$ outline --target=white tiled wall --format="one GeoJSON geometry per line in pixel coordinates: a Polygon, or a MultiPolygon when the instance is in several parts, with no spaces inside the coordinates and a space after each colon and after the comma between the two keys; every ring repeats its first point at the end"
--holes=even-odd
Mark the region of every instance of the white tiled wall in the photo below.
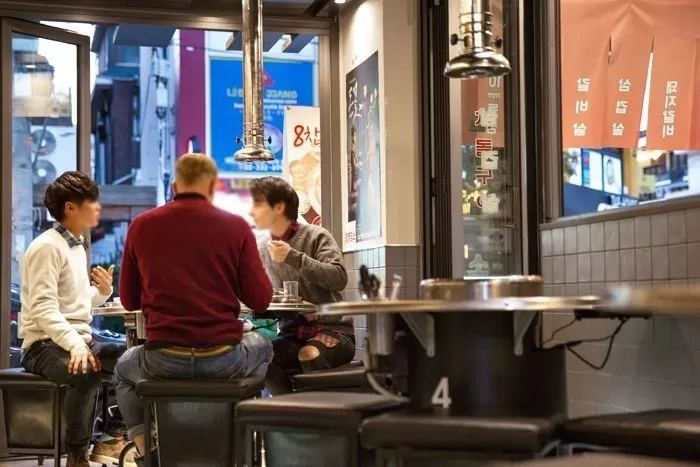
{"type": "MultiPolygon", "coordinates": [[[[627,283],[648,286],[662,286],[668,284],[700,284],[700,209],[671,209],[667,212],[634,216],[634,211],[618,219],[596,222],[592,220],[544,225],[541,230],[541,265],[547,294],[569,296],[601,293],[610,285],[627,283]]],[[[570,354],[567,359],[569,406],[571,416],[661,408],[700,409],[700,318],[664,318],[645,320],[637,319],[629,321],[616,339],[609,363],[603,370],[590,369],[570,354]]],[[[587,320],[579,322],[557,336],[557,341],[607,336],[618,323],[612,320],[587,320]]],[[[607,343],[583,344],[577,350],[597,365],[604,360],[607,343]]],[[[569,322],[573,316],[566,313],[550,313],[545,316],[545,338],[556,328],[569,322]]]]}

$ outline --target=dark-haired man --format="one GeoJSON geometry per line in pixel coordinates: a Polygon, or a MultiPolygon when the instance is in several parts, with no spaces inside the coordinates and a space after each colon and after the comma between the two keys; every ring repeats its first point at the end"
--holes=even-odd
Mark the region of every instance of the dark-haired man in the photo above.
{"type": "MultiPolygon", "coordinates": [[[[299,285],[299,295],[308,302],[320,304],[340,301],[348,280],[341,251],[330,233],[319,226],[298,223],[299,197],[290,184],[279,178],[270,177],[255,180],[250,188],[254,202],[250,213],[259,229],[269,230],[271,236],[262,239],[258,244],[259,253],[274,287],[280,288],[285,281],[296,281],[299,285]]],[[[354,329],[352,322],[337,318],[321,318],[313,316],[281,322],[280,335],[273,343],[274,357],[268,371],[267,388],[274,394],[289,392],[292,388],[288,376],[296,372],[307,372],[338,367],[351,361],[355,353],[354,329]]]]}
{"type": "Polygon", "coordinates": [[[98,224],[100,212],[99,193],[96,183],[83,173],[70,171],[63,174],[47,187],[44,204],[56,222],[53,227],[36,237],[26,250],[21,266],[21,306],[19,336],[22,340],[22,364],[26,370],[65,385],[64,414],[67,427],[65,442],[68,450],[67,467],[89,467],[87,454],[92,432],[95,399],[100,383],[100,362],[92,349],[91,308],[102,305],[112,293],[112,267],[106,270],[98,266],[88,277],[87,260],[82,233],[98,224]]]}

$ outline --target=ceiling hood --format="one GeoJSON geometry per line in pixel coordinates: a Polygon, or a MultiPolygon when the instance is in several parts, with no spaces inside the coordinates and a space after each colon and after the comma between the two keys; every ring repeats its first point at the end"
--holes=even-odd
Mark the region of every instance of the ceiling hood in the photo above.
{"type": "Polygon", "coordinates": [[[444,75],[449,78],[464,79],[482,78],[505,75],[511,71],[510,63],[501,53],[497,52],[494,38],[491,30],[492,26],[491,0],[460,0],[459,34],[453,34],[450,38],[451,45],[455,45],[461,42],[464,45],[460,55],[450,60],[444,69],[444,75]]]}
{"type": "Polygon", "coordinates": [[[263,108],[263,43],[262,0],[242,0],[242,10],[243,72],[244,104],[243,147],[235,153],[235,160],[241,162],[251,162],[274,161],[274,155],[265,146],[263,108]]]}

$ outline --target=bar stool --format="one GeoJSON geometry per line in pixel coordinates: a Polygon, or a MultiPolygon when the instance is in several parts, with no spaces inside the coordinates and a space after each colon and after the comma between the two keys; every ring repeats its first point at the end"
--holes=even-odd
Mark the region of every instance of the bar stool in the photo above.
{"type": "Polygon", "coordinates": [[[700,459],[700,446],[698,442],[700,430],[700,412],[685,410],[655,410],[632,413],[624,413],[587,417],[569,420],[563,424],[561,435],[562,442],[571,446],[575,450],[612,450],[660,457],[693,460],[700,459]]]}
{"type": "MultiPolygon", "coordinates": [[[[264,386],[264,377],[250,377],[246,378],[223,380],[180,380],[170,379],[144,380],[137,383],[135,393],[146,402],[145,414],[145,426],[150,427],[152,423],[151,407],[155,413],[158,441],[158,451],[161,466],[174,467],[184,465],[227,467],[234,465],[234,407],[239,401],[259,396],[264,386]]],[[[145,442],[147,447],[152,445],[151,430],[147,428],[145,442]]],[[[150,465],[151,451],[145,453],[145,465],[150,465]]]]}
{"type": "Polygon", "coordinates": [[[2,394],[3,409],[8,454],[21,456],[32,455],[38,456],[38,462],[41,466],[45,457],[52,456],[54,460],[54,465],[60,467],[63,448],[63,436],[65,429],[65,423],[62,416],[63,396],[62,386],[41,376],[27,372],[22,368],[0,370],[0,390],[2,394]]]}
{"type": "Polygon", "coordinates": [[[268,467],[275,467],[293,459],[303,459],[303,465],[332,465],[337,467],[367,465],[367,452],[361,451],[358,430],[364,419],[386,412],[399,409],[404,403],[401,399],[377,395],[346,392],[300,392],[263,399],[243,401],[236,406],[236,447],[238,466],[253,466],[252,438],[255,432],[264,434],[268,467]]]}
{"type": "Polygon", "coordinates": [[[354,361],[350,363],[334,369],[303,373],[292,376],[293,387],[295,392],[314,391],[360,392],[373,392],[367,381],[365,374],[365,369],[361,361],[354,361]]]}
{"type": "Polygon", "coordinates": [[[497,464],[491,467],[514,467],[518,466],[527,467],[697,467],[697,463],[691,463],[684,461],[654,458],[623,454],[597,453],[589,453],[570,457],[565,457],[528,461],[514,464],[510,463],[501,465],[497,464]]]}
{"type": "Polygon", "coordinates": [[[545,455],[554,450],[558,444],[556,437],[557,423],[550,420],[531,418],[444,416],[437,414],[419,414],[401,411],[366,419],[361,428],[361,437],[363,446],[377,450],[377,466],[387,466],[393,461],[399,464],[412,459],[421,459],[434,461],[475,460],[491,461],[498,460],[519,460],[535,458],[545,455]]]}

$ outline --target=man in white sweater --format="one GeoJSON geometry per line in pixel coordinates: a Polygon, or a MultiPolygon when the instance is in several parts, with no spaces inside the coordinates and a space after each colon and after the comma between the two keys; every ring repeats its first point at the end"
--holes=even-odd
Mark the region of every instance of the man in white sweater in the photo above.
{"type": "Polygon", "coordinates": [[[26,370],[67,386],[64,404],[64,412],[67,428],[65,440],[68,452],[67,467],[89,467],[88,448],[92,433],[94,403],[100,383],[100,363],[91,346],[91,309],[104,303],[112,293],[112,267],[107,270],[97,267],[88,276],[88,264],[82,232],[97,225],[100,211],[98,186],[86,175],[79,172],[66,172],[47,187],[44,203],[55,222],[54,227],[36,237],[26,250],[21,269],[21,306],[19,336],[22,340],[22,364],[26,370]]]}

